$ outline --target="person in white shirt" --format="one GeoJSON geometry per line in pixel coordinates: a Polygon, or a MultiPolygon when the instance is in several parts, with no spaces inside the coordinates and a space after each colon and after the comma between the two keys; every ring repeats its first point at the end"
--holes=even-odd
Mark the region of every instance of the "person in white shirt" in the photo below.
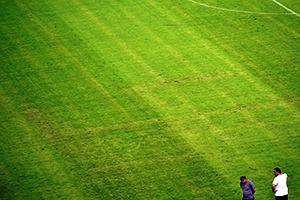
{"type": "Polygon", "coordinates": [[[288,195],[287,178],[287,174],[283,173],[282,175],[281,170],[280,168],[274,168],[274,173],[275,177],[272,183],[272,189],[275,196],[275,200],[288,200],[288,195]]]}

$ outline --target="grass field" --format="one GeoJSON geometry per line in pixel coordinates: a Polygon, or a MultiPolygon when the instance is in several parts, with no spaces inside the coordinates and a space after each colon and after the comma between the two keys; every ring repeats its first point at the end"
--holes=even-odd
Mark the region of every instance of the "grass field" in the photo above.
{"type": "Polygon", "coordinates": [[[256,200],[274,199],[270,188],[274,167],[280,167],[288,174],[289,198],[296,200],[300,195],[299,183],[300,139],[300,1],[290,0],[273,1],[245,0],[150,0],[146,1],[120,0],[101,1],[71,0],[34,1],[30,0],[1,0],[0,5],[0,103],[0,199],[179,199],[228,200],[241,199],[241,191],[239,187],[239,176],[246,175],[257,187],[256,200]]]}

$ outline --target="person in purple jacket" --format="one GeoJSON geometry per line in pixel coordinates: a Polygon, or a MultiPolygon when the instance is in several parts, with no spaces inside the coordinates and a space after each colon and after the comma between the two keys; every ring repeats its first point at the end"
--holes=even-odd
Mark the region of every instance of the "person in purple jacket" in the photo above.
{"type": "Polygon", "coordinates": [[[242,200],[254,200],[254,194],[256,191],[254,184],[250,180],[245,177],[247,176],[241,176],[240,179],[240,186],[242,190],[242,194],[243,194],[242,200]]]}

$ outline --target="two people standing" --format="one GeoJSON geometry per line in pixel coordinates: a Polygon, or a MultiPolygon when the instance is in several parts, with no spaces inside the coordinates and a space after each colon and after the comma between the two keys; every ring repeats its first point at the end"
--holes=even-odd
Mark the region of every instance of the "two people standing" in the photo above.
{"type": "MultiPolygon", "coordinates": [[[[288,195],[287,178],[287,174],[282,174],[281,169],[279,168],[274,168],[274,173],[275,177],[272,183],[272,190],[275,196],[275,200],[288,200],[288,195]]],[[[245,177],[247,176],[241,176],[240,179],[240,186],[242,190],[243,196],[242,200],[254,200],[254,194],[256,191],[254,184],[250,180],[245,177]]]]}

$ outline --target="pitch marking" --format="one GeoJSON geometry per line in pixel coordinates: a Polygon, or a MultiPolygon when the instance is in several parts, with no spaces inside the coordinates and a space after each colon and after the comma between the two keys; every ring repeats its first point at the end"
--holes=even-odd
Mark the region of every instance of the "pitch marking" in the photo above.
{"type": "MultiPolygon", "coordinates": [[[[189,1],[202,6],[218,10],[228,11],[231,12],[241,13],[252,14],[269,15],[290,15],[294,14],[298,15],[298,14],[290,10],[288,10],[292,13],[274,13],[260,12],[256,12],[240,10],[230,9],[219,7],[213,6],[198,2],[193,0],[189,0],[189,1]]],[[[276,0],[272,0],[274,1],[276,0]]]]}
{"type": "Polygon", "coordinates": [[[297,16],[300,17],[300,15],[292,10],[288,8],[279,2],[275,0],[272,1],[277,4],[288,11],[297,16]]]}

